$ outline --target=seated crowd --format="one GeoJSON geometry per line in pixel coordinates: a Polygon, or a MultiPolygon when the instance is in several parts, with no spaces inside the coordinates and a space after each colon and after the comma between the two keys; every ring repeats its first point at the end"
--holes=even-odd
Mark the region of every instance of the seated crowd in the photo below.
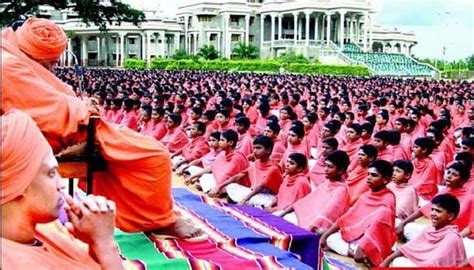
{"type": "MultiPolygon", "coordinates": [[[[234,203],[262,208],[320,236],[321,246],[370,266],[382,265],[409,266],[443,266],[468,265],[474,251],[472,228],[474,224],[472,159],[474,154],[474,108],[472,104],[472,84],[389,79],[335,78],[319,76],[239,74],[211,72],[198,72],[85,70],[87,95],[98,107],[104,119],[110,123],[131,129],[161,141],[171,153],[173,170],[184,177],[186,185],[192,185],[213,197],[226,197],[234,203]],[[416,221],[423,216],[432,220],[430,225],[416,221]],[[408,243],[396,249],[397,240],[408,243]]],[[[75,78],[71,69],[57,70],[58,76],[74,86],[75,78]]]]}

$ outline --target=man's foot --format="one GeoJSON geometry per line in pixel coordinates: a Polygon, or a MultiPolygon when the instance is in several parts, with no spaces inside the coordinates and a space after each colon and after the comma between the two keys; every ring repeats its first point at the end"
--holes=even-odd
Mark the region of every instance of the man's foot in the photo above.
{"type": "Polygon", "coordinates": [[[165,228],[157,229],[151,232],[156,236],[163,236],[165,239],[168,235],[170,239],[171,238],[183,239],[184,240],[199,237],[205,234],[201,229],[194,226],[188,221],[180,217],[175,223],[165,228]]]}

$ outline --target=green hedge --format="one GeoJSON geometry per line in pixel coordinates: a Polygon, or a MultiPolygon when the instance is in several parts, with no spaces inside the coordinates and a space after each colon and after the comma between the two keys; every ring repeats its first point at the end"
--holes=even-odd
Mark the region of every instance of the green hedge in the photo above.
{"type": "Polygon", "coordinates": [[[125,59],[124,64],[124,68],[129,69],[145,69],[147,66],[147,64],[145,60],[138,59],[134,59],[130,58],[131,59],[125,59]]]}
{"type": "Polygon", "coordinates": [[[218,71],[265,72],[279,72],[280,67],[284,67],[286,72],[295,73],[314,74],[337,75],[349,75],[368,76],[369,72],[367,68],[363,66],[353,66],[331,65],[311,64],[293,63],[289,64],[280,62],[275,60],[216,60],[210,61],[198,60],[180,60],[157,58],[151,60],[150,69],[171,70],[199,70],[218,71]]]}

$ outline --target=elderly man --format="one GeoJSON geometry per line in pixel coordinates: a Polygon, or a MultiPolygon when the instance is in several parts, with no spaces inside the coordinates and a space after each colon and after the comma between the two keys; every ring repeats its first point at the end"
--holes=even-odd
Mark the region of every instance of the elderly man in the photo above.
{"type": "MultiPolygon", "coordinates": [[[[66,48],[67,38],[63,30],[49,20],[34,18],[27,19],[15,32],[11,27],[2,31],[1,51],[2,55],[2,109],[6,111],[12,108],[23,110],[34,119],[56,153],[72,145],[84,142],[86,135],[84,127],[88,122],[90,113],[88,107],[75,94],[68,85],[62,82],[50,71],[66,48]]],[[[173,202],[171,194],[171,170],[169,154],[165,147],[154,139],[146,137],[127,129],[119,129],[111,126],[103,121],[99,121],[96,128],[96,139],[103,157],[108,161],[108,171],[94,174],[94,193],[115,201],[117,205],[117,225],[121,230],[129,232],[148,231],[179,238],[190,238],[200,235],[201,231],[176,215],[173,211],[173,202]]]]}
{"type": "Polygon", "coordinates": [[[2,132],[1,197],[1,207],[2,229],[1,240],[2,244],[2,268],[7,269],[122,269],[121,259],[116,245],[113,238],[115,214],[115,204],[103,197],[91,195],[81,202],[77,202],[60,191],[64,188],[63,181],[57,173],[57,163],[51,148],[30,116],[20,111],[11,111],[1,117],[2,132]],[[70,220],[64,228],[58,220],[60,209],[64,206],[70,220]]]}

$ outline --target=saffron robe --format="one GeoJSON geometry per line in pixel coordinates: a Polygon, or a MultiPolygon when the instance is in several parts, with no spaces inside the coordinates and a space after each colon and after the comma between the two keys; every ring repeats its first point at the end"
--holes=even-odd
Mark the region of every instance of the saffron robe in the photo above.
{"type": "MultiPolygon", "coordinates": [[[[94,173],[94,194],[102,195],[115,202],[118,210],[116,220],[117,227],[126,232],[146,231],[171,225],[176,221],[171,194],[171,166],[168,152],[164,146],[153,138],[149,138],[128,129],[119,129],[103,121],[98,121],[96,128],[96,140],[99,144],[100,153],[106,159],[108,168],[106,172],[94,173]]],[[[69,86],[61,81],[52,73],[20,51],[13,30],[9,28],[2,31],[2,41],[0,45],[2,52],[2,108],[5,112],[12,108],[17,108],[29,114],[36,122],[56,154],[61,149],[86,140],[87,135],[85,129],[89,119],[89,112],[87,106],[78,98],[69,86]]]]}
{"type": "Polygon", "coordinates": [[[432,159],[429,157],[422,160],[416,158],[412,160],[413,165],[414,169],[412,176],[409,182],[411,184],[417,189],[418,195],[422,198],[426,200],[431,200],[438,191],[437,184],[438,179],[436,166],[432,159]]]}
{"type": "Polygon", "coordinates": [[[367,184],[366,181],[368,173],[368,167],[362,167],[357,161],[357,165],[353,170],[349,171],[348,176],[346,180],[346,184],[347,184],[350,197],[350,205],[352,205],[358,200],[361,195],[369,191],[370,189],[367,184]]]}
{"type": "Polygon", "coordinates": [[[134,131],[137,131],[138,129],[138,118],[135,112],[133,110],[129,112],[124,111],[122,121],[121,119],[120,126],[123,127],[127,127],[134,131]]]}
{"type": "Polygon", "coordinates": [[[286,175],[284,178],[277,195],[277,204],[276,209],[277,211],[284,210],[293,205],[297,201],[301,199],[307,195],[312,191],[310,186],[308,177],[303,173],[299,173],[294,175],[286,175]]]}
{"type": "Polygon", "coordinates": [[[239,136],[237,144],[235,148],[235,150],[240,152],[245,156],[246,156],[250,155],[253,151],[253,141],[251,136],[248,132],[244,134],[239,134],[239,136]]]}
{"type": "Polygon", "coordinates": [[[391,248],[397,240],[395,229],[395,197],[391,191],[386,188],[377,192],[368,192],[361,196],[357,202],[341,217],[337,221],[343,240],[347,242],[356,241],[359,246],[374,265],[379,265],[391,252],[391,248]]]}
{"type": "Polygon", "coordinates": [[[274,142],[274,145],[271,156],[270,158],[273,162],[278,163],[282,160],[283,155],[285,154],[286,148],[286,144],[283,143],[280,138],[276,138],[273,142],[274,142]]]}
{"type": "Polygon", "coordinates": [[[430,226],[425,229],[415,238],[403,246],[399,248],[399,251],[408,259],[418,266],[423,267],[454,267],[466,261],[466,253],[461,236],[458,232],[457,226],[452,225],[448,225],[438,230],[431,226],[430,226]]]}
{"type": "Polygon", "coordinates": [[[359,149],[362,145],[362,141],[360,138],[352,142],[348,141],[342,146],[341,150],[346,152],[350,159],[351,160],[355,159],[357,157],[357,153],[359,149]]]}
{"type": "Polygon", "coordinates": [[[350,199],[347,186],[344,182],[326,181],[320,185],[312,192],[303,198],[294,203],[293,208],[298,220],[298,225],[303,228],[307,228],[312,225],[317,228],[328,229],[333,225],[335,221],[345,213],[349,208],[350,199]]]}

